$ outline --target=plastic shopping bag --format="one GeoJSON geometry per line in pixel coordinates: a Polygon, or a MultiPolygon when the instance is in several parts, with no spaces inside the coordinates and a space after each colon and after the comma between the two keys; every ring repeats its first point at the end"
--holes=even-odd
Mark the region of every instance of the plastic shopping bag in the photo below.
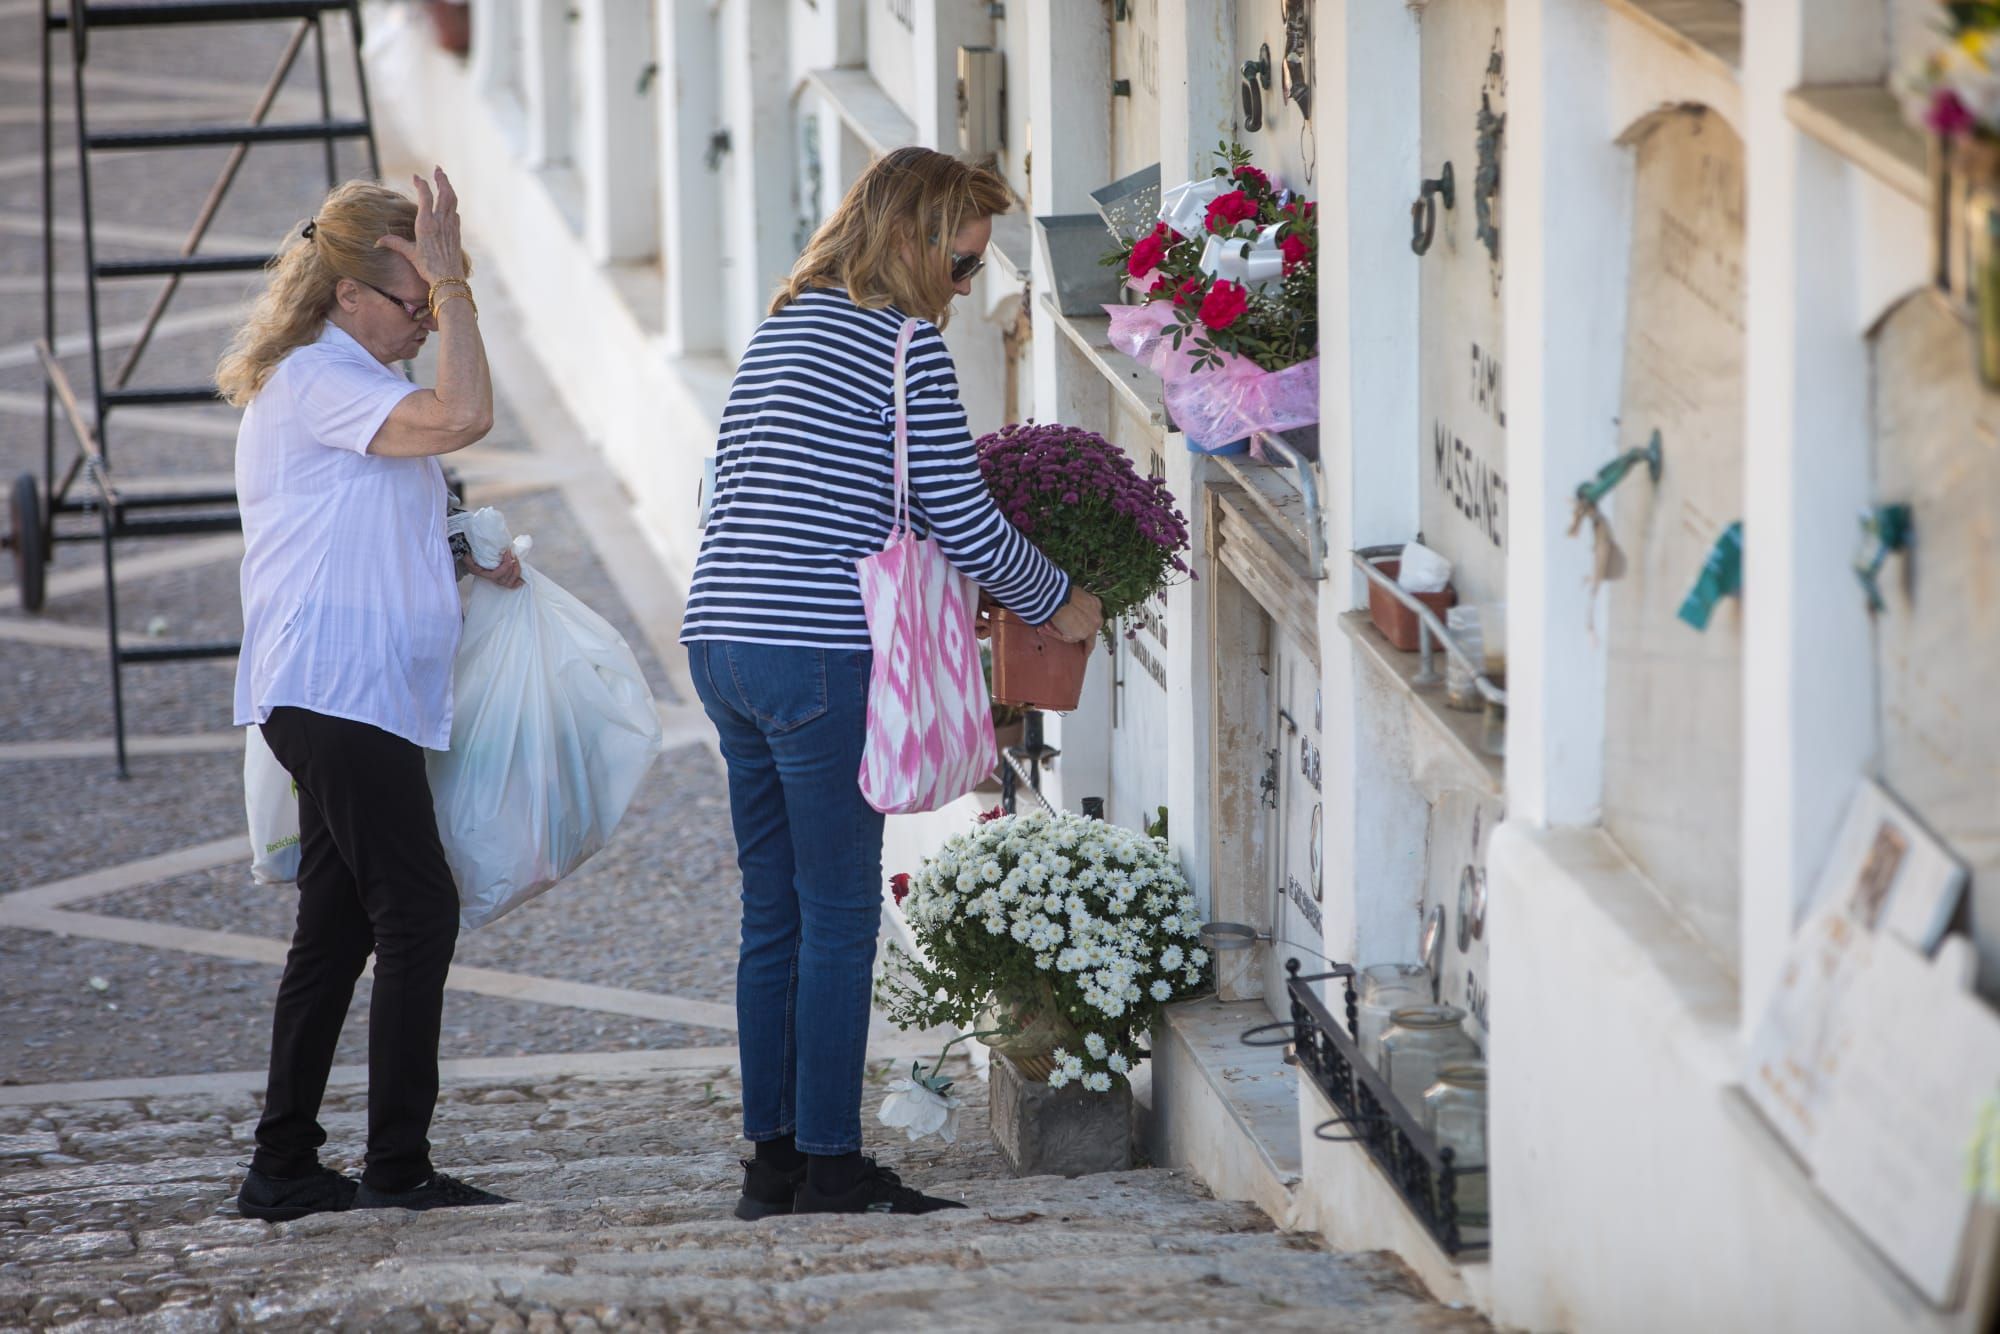
{"type": "Polygon", "coordinates": [[[258,726],[246,727],[244,782],[253,878],[259,885],[295,882],[300,864],[300,823],[296,784],[271,751],[258,726]]]}
{"type": "MultiPolygon", "coordinates": [[[[662,745],[662,730],[652,695],[630,647],[605,620],[523,561],[524,588],[504,589],[485,581],[473,581],[454,673],[454,717],[450,750],[428,756],[429,775],[442,845],[459,889],[462,924],[469,929],[493,921],[570,874],[606,844],[662,745]]],[[[491,568],[510,541],[505,520],[490,508],[452,517],[452,526],[466,532],[475,563],[491,568]]],[[[532,545],[526,536],[511,541],[518,555],[532,545]]]]}

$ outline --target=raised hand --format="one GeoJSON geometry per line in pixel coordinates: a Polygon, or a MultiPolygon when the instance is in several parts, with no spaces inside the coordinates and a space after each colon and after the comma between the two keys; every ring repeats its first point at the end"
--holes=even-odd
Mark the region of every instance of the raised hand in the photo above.
{"type": "Polygon", "coordinates": [[[388,249],[409,261],[427,284],[447,279],[463,279],[465,272],[457,194],[440,166],[434,169],[435,190],[420,176],[413,176],[418,202],[414,243],[394,235],[385,235],[376,242],[378,247],[388,249]]]}

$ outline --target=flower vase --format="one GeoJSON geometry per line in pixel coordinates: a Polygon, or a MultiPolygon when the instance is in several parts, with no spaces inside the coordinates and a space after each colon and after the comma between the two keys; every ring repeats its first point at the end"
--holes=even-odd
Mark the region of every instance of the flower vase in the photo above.
{"type": "Polygon", "coordinates": [[[1092,641],[1070,644],[1002,609],[992,613],[992,697],[996,703],[1059,712],[1073,710],[1078,704],[1092,649],[1092,641]]]}
{"type": "Polygon", "coordinates": [[[432,25],[435,39],[441,49],[451,54],[462,56],[468,54],[470,43],[470,7],[466,0],[427,0],[426,8],[432,25]]]}
{"type": "Polygon", "coordinates": [[[1063,1018],[1046,984],[1026,991],[999,993],[979,1021],[980,1030],[994,1035],[984,1039],[989,1050],[1009,1058],[1017,1070],[1032,1082],[1045,1083],[1055,1067],[1053,1053],[1060,1048],[1080,1048],[1081,1042],[1073,1027],[1063,1018]]]}

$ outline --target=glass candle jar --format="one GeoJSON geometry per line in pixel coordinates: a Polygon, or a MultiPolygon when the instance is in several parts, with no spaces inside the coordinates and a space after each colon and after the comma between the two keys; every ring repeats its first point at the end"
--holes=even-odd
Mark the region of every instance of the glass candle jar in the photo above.
{"type": "Polygon", "coordinates": [[[1381,1040],[1381,1068],[1397,1101],[1420,1122],[1424,1114],[1423,1098],[1443,1065],[1479,1059],[1480,1053],[1475,1041],[1461,1028],[1466,1012],[1452,1005],[1426,1004],[1394,1010],[1389,1028],[1381,1040]]]}
{"type": "Polygon", "coordinates": [[[1454,1193],[1457,1221],[1461,1228],[1486,1228],[1490,1223],[1487,1163],[1487,1068],[1483,1061],[1449,1062],[1439,1066],[1437,1079],[1424,1094],[1424,1119],[1442,1147],[1451,1149],[1456,1175],[1454,1193]]]}
{"type": "Polygon", "coordinates": [[[1416,963],[1388,963],[1368,966],[1361,970],[1357,991],[1356,1040],[1363,1061],[1372,1068],[1381,1069],[1380,1044],[1394,1010],[1425,1003],[1431,999],[1431,978],[1427,969],[1416,963]]]}
{"type": "MultiPolygon", "coordinates": [[[[1449,609],[1446,614],[1446,626],[1453,640],[1473,663],[1483,663],[1484,656],[1481,609],[1474,605],[1459,605],[1449,609]]],[[[1474,671],[1457,655],[1445,651],[1445,695],[1448,706],[1462,710],[1477,711],[1481,706],[1481,698],[1474,683],[1474,671]]]]}

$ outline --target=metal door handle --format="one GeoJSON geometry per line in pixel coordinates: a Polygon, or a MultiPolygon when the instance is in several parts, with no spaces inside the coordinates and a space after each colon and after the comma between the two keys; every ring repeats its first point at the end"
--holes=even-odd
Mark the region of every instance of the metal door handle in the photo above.
{"type": "Polygon", "coordinates": [[[1452,164],[1446,161],[1438,178],[1425,180],[1421,183],[1419,199],[1411,204],[1412,232],[1411,247],[1414,253],[1422,255],[1428,251],[1434,241],[1438,199],[1447,209],[1455,207],[1455,184],[1452,164]]]}

